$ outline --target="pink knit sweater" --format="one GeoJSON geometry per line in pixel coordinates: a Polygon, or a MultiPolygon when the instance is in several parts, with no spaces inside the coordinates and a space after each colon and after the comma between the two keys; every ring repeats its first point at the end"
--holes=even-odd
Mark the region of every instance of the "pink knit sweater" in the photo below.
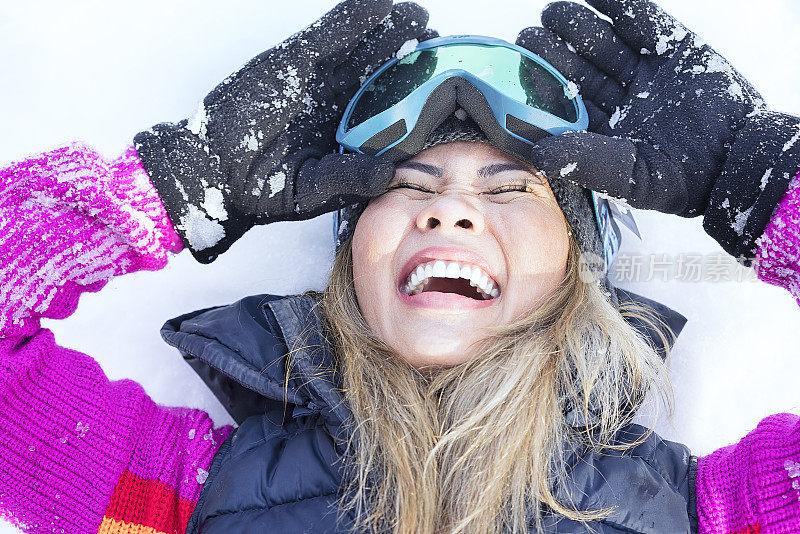
{"type": "Polygon", "coordinates": [[[51,331],[40,327],[40,317],[65,318],[75,310],[82,291],[99,291],[112,277],[140,270],[157,270],[167,265],[167,252],[177,252],[183,248],[133,148],[109,164],[88,147],[72,145],[23,161],[0,171],[0,407],[0,513],[26,532],[107,533],[118,532],[146,534],[184,532],[214,455],[232,428],[215,428],[206,413],[196,410],[163,407],[154,403],[138,384],[128,379],[109,383],[99,365],[89,356],[57,345],[51,331]]]}
{"type": "MultiPolygon", "coordinates": [[[[0,171],[0,429],[0,514],[29,533],[172,533],[185,531],[215,453],[232,429],[228,426],[216,428],[204,411],[158,406],[131,380],[110,381],[90,356],[57,345],[51,332],[40,327],[40,318],[65,318],[75,310],[82,291],[99,291],[112,277],[140,270],[157,270],[165,267],[169,255],[183,248],[133,148],[110,163],[89,148],[75,144],[24,160],[0,171]]],[[[740,442],[699,459],[696,495],[701,533],[800,532],[800,418],[787,413],[766,418],[740,442]]],[[[757,270],[760,279],[786,287],[800,301],[800,176],[793,183],[758,243],[757,270]]]]}

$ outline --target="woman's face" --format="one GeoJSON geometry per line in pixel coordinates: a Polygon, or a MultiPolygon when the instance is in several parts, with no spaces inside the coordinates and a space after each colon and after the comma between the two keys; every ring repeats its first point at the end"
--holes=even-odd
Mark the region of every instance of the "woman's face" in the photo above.
{"type": "Polygon", "coordinates": [[[518,319],[539,305],[564,277],[569,245],[564,217],[547,182],[533,168],[487,144],[462,141],[437,145],[398,165],[388,192],[372,200],[357,223],[352,243],[355,290],[361,312],[372,332],[414,367],[451,367],[475,357],[473,344],[486,336],[489,329],[518,319]]]}

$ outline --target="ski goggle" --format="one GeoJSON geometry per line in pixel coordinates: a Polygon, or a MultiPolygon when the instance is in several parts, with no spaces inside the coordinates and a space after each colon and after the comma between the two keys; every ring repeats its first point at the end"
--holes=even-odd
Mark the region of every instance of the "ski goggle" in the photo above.
{"type": "MultiPolygon", "coordinates": [[[[411,53],[391,59],[367,79],[348,104],[337,132],[336,138],[342,149],[377,156],[403,144],[413,133],[425,111],[434,108],[428,119],[437,119],[452,112],[448,109],[436,109],[445,101],[452,100],[453,94],[437,94],[437,90],[455,78],[463,79],[470,85],[459,88],[464,93],[481,94],[482,99],[472,99],[477,122],[489,112],[492,124],[501,127],[500,135],[522,141],[525,148],[546,136],[587,129],[589,121],[585,106],[578,93],[578,88],[542,58],[525,49],[496,38],[466,35],[460,35],[433,39],[419,43],[411,53]]],[[[620,221],[638,236],[639,232],[632,215],[620,213],[619,208],[592,192],[592,202],[597,225],[601,236],[605,263],[610,266],[619,249],[622,236],[616,220],[620,221]]],[[[334,216],[334,235],[339,239],[341,222],[347,218],[341,210],[334,216]]],[[[408,150],[405,154],[415,154],[416,150],[408,150]]]]}
{"type": "Polygon", "coordinates": [[[435,106],[437,89],[455,78],[463,79],[482,95],[496,122],[505,134],[531,145],[547,135],[558,135],[567,131],[584,130],[588,127],[588,114],[575,86],[543,59],[524,48],[490,37],[463,35],[431,39],[418,44],[411,53],[390,60],[368,78],[347,106],[335,138],[346,149],[363,154],[380,155],[404,141],[415,129],[425,108],[435,106]]]}

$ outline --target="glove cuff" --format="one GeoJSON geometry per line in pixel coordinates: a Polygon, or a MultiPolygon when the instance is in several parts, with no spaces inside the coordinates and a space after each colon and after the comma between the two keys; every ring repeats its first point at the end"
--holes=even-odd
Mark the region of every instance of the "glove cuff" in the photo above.
{"type": "Polygon", "coordinates": [[[747,266],[751,264],[756,248],[755,240],[759,238],[800,165],[800,118],[773,111],[766,111],[750,117],[738,132],[728,153],[728,157],[711,193],[703,224],[704,228],[725,250],[747,266]]]}
{"type": "Polygon", "coordinates": [[[252,218],[237,212],[228,200],[229,196],[223,174],[220,169],[218,158],[206,143],[186,129],[186,120],[177,124],[162,123],[135,136],[134,144],[141,161],[160,197],[169,217],[182,241],[199,263],[210,263],[223,253],[253,225],[252,218]]]}

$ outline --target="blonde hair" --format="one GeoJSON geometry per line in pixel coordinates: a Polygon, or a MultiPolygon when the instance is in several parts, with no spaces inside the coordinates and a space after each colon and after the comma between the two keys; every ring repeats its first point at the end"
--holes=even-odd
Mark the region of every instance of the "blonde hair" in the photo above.
{"type": "Polygon", "coordinates": [[[611,510],[578,510],[568,498],[557,499],[556,495],[568,495],[565,453],[569,446],[577,444],[595,450],[630,447],[636,443],[613,445],[615,435],[629,420],[631,406],[638,406],[647,391],[654,390],[671,407],[671,392],[664,362],[648,341],[624,320],[620,310],[658,328],[656,316],[641,308],[617,310],[597,283],[583,282],[580,270],[581,255],[572,236],[564,280],[540,306],[516,322],[499,327],[480,343],[479,357],[429,375],[412,367],[371,332],[358,307],[354,286],[350,240],[339,250],[321,304],[326,334],[333,351],[336,370],[342,375],[343,394],[353,414],[353,427],[347,445],[345,479],[339,506],[340,518],[349,511],[356,519],[355,530],[401,533],[524,533],[531,519],[538,531],[542,512],[547,509],[579,522],[603,518],[611,510]],[[586,424],[573,427],[564,415],[569,404],[586,424]]]}

